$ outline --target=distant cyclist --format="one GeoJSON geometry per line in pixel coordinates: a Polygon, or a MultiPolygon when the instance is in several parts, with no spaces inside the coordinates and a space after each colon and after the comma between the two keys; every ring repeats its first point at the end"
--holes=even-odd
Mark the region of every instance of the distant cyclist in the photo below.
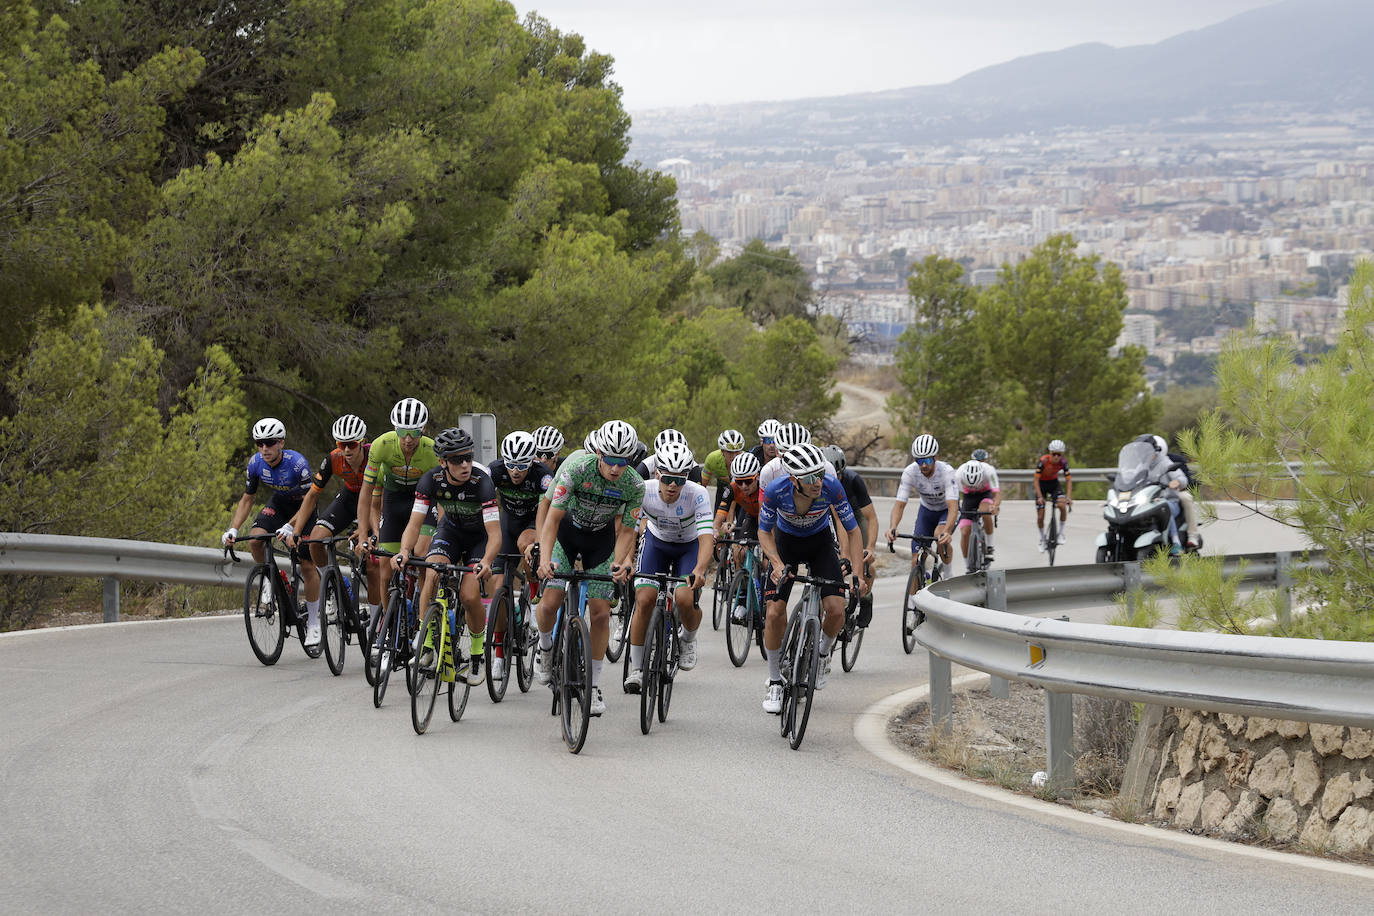
{"type": "Polygon", "coordinates": [[[863,567],[861,573],[869,589],[867,593],[861,596],[857,621],[859,627],[867,627],[871,622],[873,607],[872,586],[874,577],[873,564],[876,559],[876,547],[879,528],[878,516],[865,480],[857,471],[847,466],[847,459],[842,447],[832,444],[821,451],[838,471],[839,479],[859,525],[863,543],[863,567]]]}
{"type": "Polygon", "coordinates": [[[546,424],[535,429],[532,434],[535,452],[535,460],[541,463],[552,472],[556,471],[562,460],[560,453],[565,444],[565,438],[557,428],[546,424]]]}
{"type": "Polygon", "coordinates": [[[961,555],[967,560],[972,524],[981,524],[985,533],[986,559],[990,562],[994,556],[995,518],[999,512],[1002,496],[996,469],[984,461],[970,459],[956,470],[956,481],[960,494],[959,519],[961,555]]]}
{"type": "Polygon", "coordinates": [[[1047,549],[1045,529],[1045,507],[1047,502],[1058,509],[1060,520],[1057,543],[1062,545],[1066,542],[1065,529],[1068,508],[1072,506],[1072,485],[1071,472],[1065,454],[1065,443],[1058,438],[1049,442],[1047,453],[1038,458],[1034,480],[1036,507],[1036,520],[1039,531],[1039,550],[1043,552],[1047,549]],[[1064,486],[1062,493],[1059,479],[1062,473],[1064,486]]]}
{"type": "MultiPolygon", "coordinates": [[[[886,539],[890,544],[895,541],[906,504],[914,492],[919,496],[919,507],[912,534],[916,536],[936,538],[938,552],[946,574],[950,571],[951,557],[950,542],[957,523],[959,508],[955,469],[948,463],[938,460],[939,444],[934,436],[922,433],[913,440],[910,451],[914,461],[904,469],[892,509],[886,539]]],[[[912,564],[916,563],[919,551],[912,549],[912,564]]]]}
{"type": "Polygon", "coordinates": [[[744,451],[745,441],[742,433],[735,429],[726,429],[719,436],[717,442],[718,448],[708,454],[702,464],[703,472],[702,484],[708,488],[715,487],[715,499],[717,503],[729,486],[731,462],[744,451]]]}

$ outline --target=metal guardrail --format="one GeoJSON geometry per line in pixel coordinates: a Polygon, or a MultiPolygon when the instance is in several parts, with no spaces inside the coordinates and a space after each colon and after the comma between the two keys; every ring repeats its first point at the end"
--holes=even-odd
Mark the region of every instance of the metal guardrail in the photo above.
{"type": "Polygon", "coordinates": [[[119,582],[126,579],[225,587],[242,589],[253,566],[251,562],[231,563],[219,549],[174,545],[117,539],[7,533],[0,533],[0,574],[22,574],[52,576],[96,577],[104,579],[104,619],[108,623],[119,619],[119,582]]]}
{"type": "MultiPolygon", "coordinates": [[[[916,632],[917,640],[930,652],[932,720],[949,724],[952,710],[951,661],[1002,678],[1026,682],[1046,690],[1048,770],[1051,781],[1065,785],[1073,780],[1072,697],[1076,694],[1310,722],[1374,727],[1374,645],[1364,643],[1156,630],[1079,623],[1015,614],[1017,604],[1039,603],[1059,608],[1101,605],[1138,585],[1147,592],[1161,589],[1135,562],[988,572],[939,582],[917,595],[916,606],[927,616],[916,632]]],[[[1225,557],[1226,573],[1234,575],[1245,565],[1242,582],[1280,587],[1287,596],[1294,567],[1325,568],[1323,555],[1296,561],[1289,552],[1225,557]]]]}

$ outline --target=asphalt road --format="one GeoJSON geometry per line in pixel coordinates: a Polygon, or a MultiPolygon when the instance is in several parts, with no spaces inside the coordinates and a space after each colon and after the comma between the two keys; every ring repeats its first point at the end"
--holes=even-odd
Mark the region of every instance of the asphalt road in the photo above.
{"type": "MultiPolygon", "coordinates": [[[[1026,912],[1368,912],[1370,881],[1171,843],[1168,835],[1137,837],[1003,805],[928,781],[872,756],[854,740],[855,719],[872,703],[927,679],[925,657],[901,653],[896,611],[899,577],[880,581],[875,619],[854,672],[835,672],[818,698],[802,749],[791,752],[760,705],[767,670],[756,655],[740,670],[730,666],[721,633],[703,632],[701,664],[680,678],[668,722],[641,736],[635,706],[608,669],[607,715],[594,721],[582,755],[567,754],[544,687],[494,705],[476,688],[462,722],[451,724],[441,708],[425,737],[412,732],[404,689],[394,684],[385,707],[374,710],[355,654],[339,679],[290,643],[275,668],[261,667],[249,651],[240,617],[104,626],[0,637],[0,912],[298,912],[309,906],[334,911],[507,912],[1026,912]]],[[[1297,545],[1289,534],[1239,519],[1208,531],[1212,547],[1254,552],[1297,545]]],[[[997,542],[1002,566],[1044,562],[1033,546],[1028,505],[1010,505],[997,542]]],[[[1091,555],[1094,510],[1082,506],[1070,520],[1068,551],[1075,561],[1091,555]]]]}

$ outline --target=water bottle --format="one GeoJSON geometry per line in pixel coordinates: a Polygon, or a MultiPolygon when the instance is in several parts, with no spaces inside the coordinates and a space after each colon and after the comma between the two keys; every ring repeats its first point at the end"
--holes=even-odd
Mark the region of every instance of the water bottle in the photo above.
{"type": "Polygon", "coordinates": [[[350,603],[354,598],[354,591],[351,579],[344,575],[343,580],[350,603]]]}

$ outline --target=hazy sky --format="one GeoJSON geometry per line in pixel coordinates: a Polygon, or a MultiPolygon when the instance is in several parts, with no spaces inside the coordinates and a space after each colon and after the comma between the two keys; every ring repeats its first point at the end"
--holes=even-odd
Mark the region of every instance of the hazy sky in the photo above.
{"type": "Polygon", "coordinates": [[[534,9],[560,30],[581,33],[591,48],[615,57],[615,80],[623,87],[626,109],[806,97],[944,83],[980,67],[1028,54],[1094,41],[1120,46],[1155,42],[1180,32],[1212,24],[1244,10],[1268,5],[1275,0],[846,0],[609,0],[514,0],[521,13],[534,9]]]}

